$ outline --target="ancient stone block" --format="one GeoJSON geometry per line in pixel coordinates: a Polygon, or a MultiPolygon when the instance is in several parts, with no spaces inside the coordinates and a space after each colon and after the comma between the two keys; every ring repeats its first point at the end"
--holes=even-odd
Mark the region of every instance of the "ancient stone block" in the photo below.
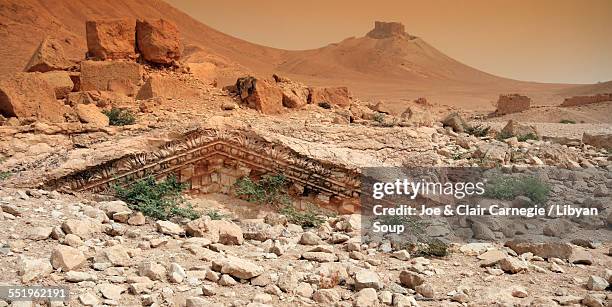
{"type": "Polygon", "coordinates": [[[70,76],[69,72],[63,71],[51,71],[44,73],[40,76],[51,85],[54,89],[55,95],[57,99],[62,99],[66,97],[74,88],[74,84],[70,76]]]}
{"type": "Polygon", "coordinates": [[[181,57],[180,42],[180,35],[178,29],[174,23],[163,19],[156,20],[138,20],[136,24],[136,33],[138,49],[145,60],[150,62],[162,64],[169,64],[181,57]]]}
{"type": "Polygon", "coordinates": [[[145,83],[140,89],[135,99],[144,100],[158,97],[170,99],[184,98],[185,99],[198,97],[199,93],[197,89],[188,85],[185,81],[168,76],[152,75],[147,79],[145,83]]]}
{"type": "Polygon", "coordinates": [[[135,57],[135,21],[128,19],[108,19],[106,20],[90,20],[86,22],[86,35],[88,50],[88,56],[95,59],[126,59],[135,57]]]}
{"type": "Polygon", "coordinates": [[[312,104],[317,104],[325,102],[342,107],[347,107],[351,104],[347,87],[311,87],[309,90],[310,93],[308,102],[312,104]]]}
{"type": "Polygon", "coordinates": [[[49,37],[45,37],[40,44],[32,56],[25,68],[25,72],[44,72],[67,69],[71,64],[69,60],[65,56],[64,50],[59,41],[56,40],[49,37]]]}
{"type": "Polygon", "coordinates": [[[6,117],[16,117],[23,118],[32,117],[53,122],[65,122],[64,116],[65,110],[64,105],[56,100],[54,88],[46,81],[42,77],[40,73],[18,73],[13,77],[0,81],[0,114],[6,117]]]}
{"type": "Polygon", "coordinates": [[[133,62],[113,61],[81,61],[81,90],[84,91],[96,90],[105,91],[110,90],[115,82],[121,82],[127,84],[137,85],[141,80],[141,66],[138,64],[133,62]]]}
{"type": "Polygon", "coordinates": [[[282,106],[283,95],[282,90],[275,84],[269,81],[257,79],[253,77],[244,77],[238,79],[236,85],[237,90],[243,102],[247,103],[249,107],[257,110],[265,114],[277,114],[283,112],[283,104],[282,106]]]}

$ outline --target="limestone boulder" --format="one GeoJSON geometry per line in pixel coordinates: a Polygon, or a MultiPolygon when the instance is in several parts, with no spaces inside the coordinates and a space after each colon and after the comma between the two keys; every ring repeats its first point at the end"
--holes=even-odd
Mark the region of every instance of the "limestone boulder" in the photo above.
{"type": "Polygon", "coordinates": [[[318,104],[326,102],[330,104],[335,105],[342,107],[349,107],[351,103],[349,95],[348,87],[311,87],[309,90],[309,103],[314,104],[318,104]]]}
{"type": "Polygon", "coordinates": [[[539,134],[537,130],[534,126],[526,125],[520,123],[510,119],[506,125],[501,131],[502,135],[509,136],[515,136],[519,138],[524,137],[532,137],[539,138],[539,134]]]}
{"type": "Polygon", "coordinates": [[[68,94],[73,90],[74,84],[70,76],[70,73],[65,71],[52,71],[41,74],[41,77],[54,88],[55,95],[57,99],[62,99],[66,98],[68,94]]]}
{"type": "Polygon", "coordinates": [[[45,120],[51,122],[64,122],[67,109],[62,103],[55,99],[55,89],[44,79],[40,73],[19,73],[10,78],[0,81],[0,115],[7,117],[29,118],[33,117],[41,120],[45,120]]]}
{"type": "Polygon", "coordinates": [[[259,79],[250,76],[248,77],[243,77],[238,79],[236,85],[237,92],[243,102],[247,104],[248,107],[255,109],[265,114],[278,114],[283,112],[283,91],[274,83],[267,80],[259,79]]]}
{"type": "Polygon", "coordinates": [[[90,20],[86,22],[86,36],[88,51],[88,57],[101,60],[112,59],[122,59],[135,58],[135,21],[130,19],[107,19],[103,20],[90,20]]]}
{"type": "Polygon", "coordinates": [[[105,127],[109,125],[109,118],[104,114],[102,112],[95,104],[77,104],[74,108],[77,115],[80,121],[84,123],[89,123],[94,124],[98,127],[105,127]]]}
{"type": "Polygon", "coordinates": [[[114,84],[120,82],[124,84],[130,84],[133,86],[137,86],[141,81],[141,67],[138,63],[123,61],[82,61],[80,65],[81,67],[81,74],[80,78],[81,82],[81,91],[88,91],[94,90],[103,91],[110,91],[114,84]]]}
{"type": "Polygon", "coordinates": [[[174,99],[181,98],[185,99],[198,97],[199,93],[198,89],[190,85],[183,80],[171,76],[151,75],[137,93],[136,99],[141,100],[145,100],[159,97],[169,99],[174,99]]]}
{"type": "Polygon", "coordinates": [[[180,36],[177,26],[173,23],[167,20],[162,19],[152,20],[146,20],[138,20],[136,23],[136,37],[138,49],[145,60],[151,62],[161,64],[169,64],[181,57],[180,36]]]}
{"type": "Polygon", "coordinates": [[[49,37],[45,37],[35,51],[24,69],[27,72],[43,72],[64,70],[70,67],[73,64],[66,58],[64,50],[61,44],[58,40],[49,37]]]}
{"type": "Polygon", "coordinates": [[[51,256],[51,263],[53,268],[57,269],[61,268],[65,272],[77,269],[81,267],[85,264],[87,260],[83,253],[77,249],[69,246],[61,245],[53,249],[51,256]]]}

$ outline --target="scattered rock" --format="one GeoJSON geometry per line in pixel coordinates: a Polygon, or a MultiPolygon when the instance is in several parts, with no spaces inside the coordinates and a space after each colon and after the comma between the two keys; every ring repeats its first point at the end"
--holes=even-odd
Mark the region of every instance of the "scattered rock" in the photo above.
{"type": "Polygon", "coordinates": [[[161,221],[161,220],[156,222],[157,231],[163,234],[170,235],[181,235],[185,233],[185,231],[180,225],[173,223],[169,221],[161,221]]]}
{"type": "Polygon", "coordinates": [[[45,259],[38,259],[20,258],[18,265],[18,273],[21,277],[21,281],[24,283],[29,283],[33,281],[39,280],[44,278],[53,272],[53,268],[49,260],[45,259]]]}
{"type": "Polygon", "coordinates": [[[608,281],[598,276],[591,275],[588,280],[586,285],[587,289],[595,291],[602,291],[606,289],[609,285],[608,281]]]}
{"type": "Polygon", "coordinates": [[[400,281],[402,285],[407,287],[411,289],[414,289],[425,282],[424,278],[417,274],[413,272],[409,271],[401,271],[400,276],[400,281]]]}
{"type": "Polygon", "coordinates": [[[85,264],[87,259],[85,257],[82,252],[75,248],[69,246],[61,245],[54,248],[51,255],[51,263],[54,269],[61,269],[65,272],[71,271],[79,268],[85,264]]]}
{"type": "Polygon", "coordinates": [[[528,265],[524,262],[518,259],[510,257],[507,257],[500,261],[499,260],[499,265],[502,270],[507,273],[514,274],[528,270],[528,265]]]}

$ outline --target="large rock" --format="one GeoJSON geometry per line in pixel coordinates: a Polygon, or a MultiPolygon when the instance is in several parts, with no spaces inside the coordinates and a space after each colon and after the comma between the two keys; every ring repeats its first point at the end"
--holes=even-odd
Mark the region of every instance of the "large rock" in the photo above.
{"type": "Polygon", "coordinates": [[[555,242],[541,243],[522,241],[517,240],[506,242],[505,245],[513,250],[518,254],[523,254],[529,252],[536,256],[539,256],[546,259],[550,258],[569,259],[572,255],[574,251],[573,247],[569,243],[555,242]]]}
{"type": "Polygon", "coordinates": [[[265,114],[280,114],[283,110],[283,92],[276,84],[269,81],[268,80],[258,79],[248,76],[250,77],[243,77],[238,79],[236,85],[236,89],[242,101],[248,105],[248,107],[255,109],[265,114]]]}
{"type": "Polygon", "coordinates": [[[383,284],[380,279],[377,273],[373,271],[367,270],[360,270],[355,275],[355,290],[360,290],[366,288],[372,288],[377,290],[382,288],[383,284]]]}
{"type": "Polygon", "coordinates": [[[400,274],[399,278],[402,285],[411,289],[414,289],[425,282],[424,278],[414,272],[408,271],[404,271],[400,272],[400,274]]]}
{"type": "Polygon", "coordinates": [[[163,234],[172,235],[181,235],[185,233],[185,231],[180,225],[173,223],[169,221],[161,221],[161,220],[156,222],[156,225],[157,231],[163,234]]]}
{"type": "Polygon", "coordinates": [[[593,146],[598,148],[611,149],[612,149],[612,134],[602,134],[596,135],[587,133],[583,133],[582,142],[585,144],[593,146]]]}
{"type": "Polygon", "coordinates": [[[150,62],[162,64],[169,64],[181,57],[180,42],[180,37],[178,29],[174,23],[163,19],[156,20],[138,20],[136,23],[136,37],[138,49],[145,60],[150,62]]]}
{"type": "Polygon", "coordinates": [[[70,67],[71,65],[70,61],[66,57],[60,42],[49,37],[45,37],[35,51],[25,68],[25,72],[44,72],[60,70],[64,70],[70,67]]]}
{"type": "Polygon", "coordinates": [[[159,97],[170,99],[183,98],[183,99],[194,98],[200,94],[197,88],[192,87],[183,80],[170,76],[151,75],[137,93],[136,99],[140,100],[144,100],[159,97]]]}
{"type": "Polygon", "coordinates": [[[18,273],[21,277],[22,283],[28,283],[35,280],[41,279],[47,276],[53,272],[53,268],[51,264],[48,259],[37,259],[21,258],[18,264],[18,273]]]}
{"type": "Polygon", "coordinates": [[[535,126],[531,126],[522,124],[513,120],[509,120],[505,127],[501,131],[502,135],[507,136],[514,136],[519,138],[524,137],[532,137],[539,138],[539,134],[535,126]]]}
{"type": "Polygon", "coordinates": [[[283,96],[282,101],[284,107],[291,108],[300,108],[308,103],[309,90],[306,86],[300,83],[292,81],[288,79],[275,74],[273,77],[277,85],[281,88],[283,92],[283,96]]]}
{"type": "Polygon", "coordinates": [[[77,115],[80,121],[84,123],[89,123],[94,124],[98,127],[105,127],[109,125],[109,118],[104,114],[102,112],[96,105],[92,104],[77,104],[74,108],[77,115]]]}
{"type": "Polygon", "coordinates": [[[87,260],[81,251],[75,248],[69,246],[61,245],[55,248],[52,252],[51,257],[51,263],[53,268],[57,269],[61,268],[65,272],[77,269],[85,264],[87,260]]]}
{"type": "Polygon", "coordinates": [[[497,108],[495,112],[496,115],[502,115],[521,112],[529,109],[531,103],[531,99],[527,96],[516,94],[509,94],[507,95],[500,95],[497,104],[497,108]]]}
{"type": "Polygon", "coordinates": [[[219,243],[227,245],[241,245],[244,241],[243,234],[241,228],[237,225],[229,221],[219,220],[214,220],[210,222],[214,225],[214,227],[218,229],[219,233],[219,243]]]}
{"type": "Polygon", "coordinates": [[[465,131],[465,130],[468,126],[467,122],[456,112],[454,112],[450,114],[442,121],[444,127],[450,127],[456,132],[460,133],[465,131]]]}
{"type": "Polygon", "coordinates": [[[88,57],[101,60],[110,59],[122,59],[135,58],[135,21],[128,19],[109,19],[105,20],[90,20],[86,22],[86,35],[88,50],[88,57]]]}
{"type": "Polygon", "coordinates": [[[311,87],[309,90],[309,103],[313,104],[317,104],[325,102],[342,107],[346,107],[350,106],[351,102],[349,96],[348,87],[311,87]]]}
{"type": "Polygon", "coordinates": [[[54,88],[44,79],[40,73],[19,73],[11,77],[0,81],[0,115],[7,117],[15,117],[24,118],[33,117],[51,122],[65,122],[64,115],[67,109],[64,105],[56,100],[54,88]]]}
{"type": "Polygon", "coordinates": [[[66,97],[74,88],[74,84],[70,76],[70,73],[65,71],[51,71],[42,74],[41,77],[51,85],[54,89],[55,95],[57,99],[62,99],[66,97]]]}
{"type": "Polygon", "coordinates": [[[260,275],[265,271],[262,267],[252,262],[240,258],[229,256],[227,258],[220,261],[221,262],[216,265],[220,266],[220,273],[228,274],[234,277],[242,279],[249,279],[260,275]]]}
{"type": "Polygon", "coordinates": [[[116,83],[130,84],[134,86],[138,85],[141,81],[141,67],[138,63],[122,61],[81,61],[81,90],[84,91],[96,90],[103,91],[110,91],[116,83]]]}

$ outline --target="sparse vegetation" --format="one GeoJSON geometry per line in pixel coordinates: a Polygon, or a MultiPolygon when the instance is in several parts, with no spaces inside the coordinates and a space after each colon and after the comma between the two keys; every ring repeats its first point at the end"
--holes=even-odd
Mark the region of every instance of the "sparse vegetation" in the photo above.
{"type": "Polygon", "coordinates": [[[439,239],[435,238],[429,240],[426,242],[418,244],[415,244],[411,250],[411,254],[415,257],[444,257],[450,254],[448,247],[448,244],[439,239]]]}
{"type": "Polygon", "coordinates": [[[287,178],[281,174],[275,175],[264,175],[259,181],[254,181],[248,177],[243,177],[236,181],[235,186],[236,195],[250,202],[258,203],[264,205],[270,205],[278,208],[282,205],[289,204],[287,192],[286,193],[287,178]]]}
{"type": "Polygon", "coordinates": [[[113,107],[111,110],[106,110],[102,112],[109,118],[109,124],[113,126],[122,126],[134,124],[136,120],[134,114],[130,110],[118,108],[113,107]]]}
{"type": "Polygon", "coordinates": [[[385,114],[378,112],[373,115],[373,120],[380,124],[383,124],[385,121],[385,114]]]}
{"type": "Polygon", "coordinates": [[[206,212],[206,215],[212,219],[210,220],[221,220],[227,216],[223,214],[216,210],[210,210],[206,212]]]}
{"type": "Polygon", "coordinates": [[[503,141],[509,138],[513,137],[513,135],[511,133],[503,131],[497,133],[496,138],[498,141],[503,141]]]}
{"type": "Polygon", "coordinates": [[[331,109],[332,107],[330,103],[328,102],[320,102],[319,101],[318,106],[324,109],[331,109]]]}
{"type": "Polygon", "coordinates": [[[561,122],[559,123],[566,124],[576,124],[576,121],[567,119],[563,119],[559,121],[561,122]]]}
{"type": "Polygon", "coordinates": [[[484,195],[491,198],[507,200],[512,200],[518,196],[525,196],[532,200],[533,204],[544,204],[548,199],[550,191],[549,185],[538,178],[529,176],[515,177],[510,177],[507,176],[503,177],[499,177],[490,181],[486,186],[484,195]]]}
{"type": "Polygon", "coordinates": [[[474,126],[470,126],[468,125],[464,127],[464,131],[468,134],[478,137],[483,137],[487,136],[491,128],[488,126],[480,125],[474,126]]]}
{"type": "Polygon", "coordinates": [[[179,182],[173,175],[162,181],[156,181],[154,177],[150,176],[137,181],[127,187],[123,187],[119,185],[114,186],[117,197],[126,202],[131,209],[140,211],[145,215],[157,219],[166,220],[173,217],[182,217],[191,219],[195,219],[199,217],[199,213],[194,210],[190,204],[186,202],[182,194],[187,185],[179,182]]]}
{"type": "Polygon", "coordinates": [[[538,136],[532,133],[528,133],[528,134],[517,136],[518,141],[523,142],[527,141],[528,140],[537,140],[539,139],[538,136]]]}
{"type": "Polygon", "coordinates": [[[324,219],[321,215],[321,213],[312,206],[308,206],[306,210],[302,211],[298,210],[291,205],[287,205],[278,211],[280,213],[286,216],[290,222],[299,225],[303,227],[317,227],[323,223],[324,219]]]}
{"type": "Polygon", "coordinates": [[[7,171],[0,171],[0,181],[3,180],[5,180],[11,177],[12,173],[7,171]]]}

